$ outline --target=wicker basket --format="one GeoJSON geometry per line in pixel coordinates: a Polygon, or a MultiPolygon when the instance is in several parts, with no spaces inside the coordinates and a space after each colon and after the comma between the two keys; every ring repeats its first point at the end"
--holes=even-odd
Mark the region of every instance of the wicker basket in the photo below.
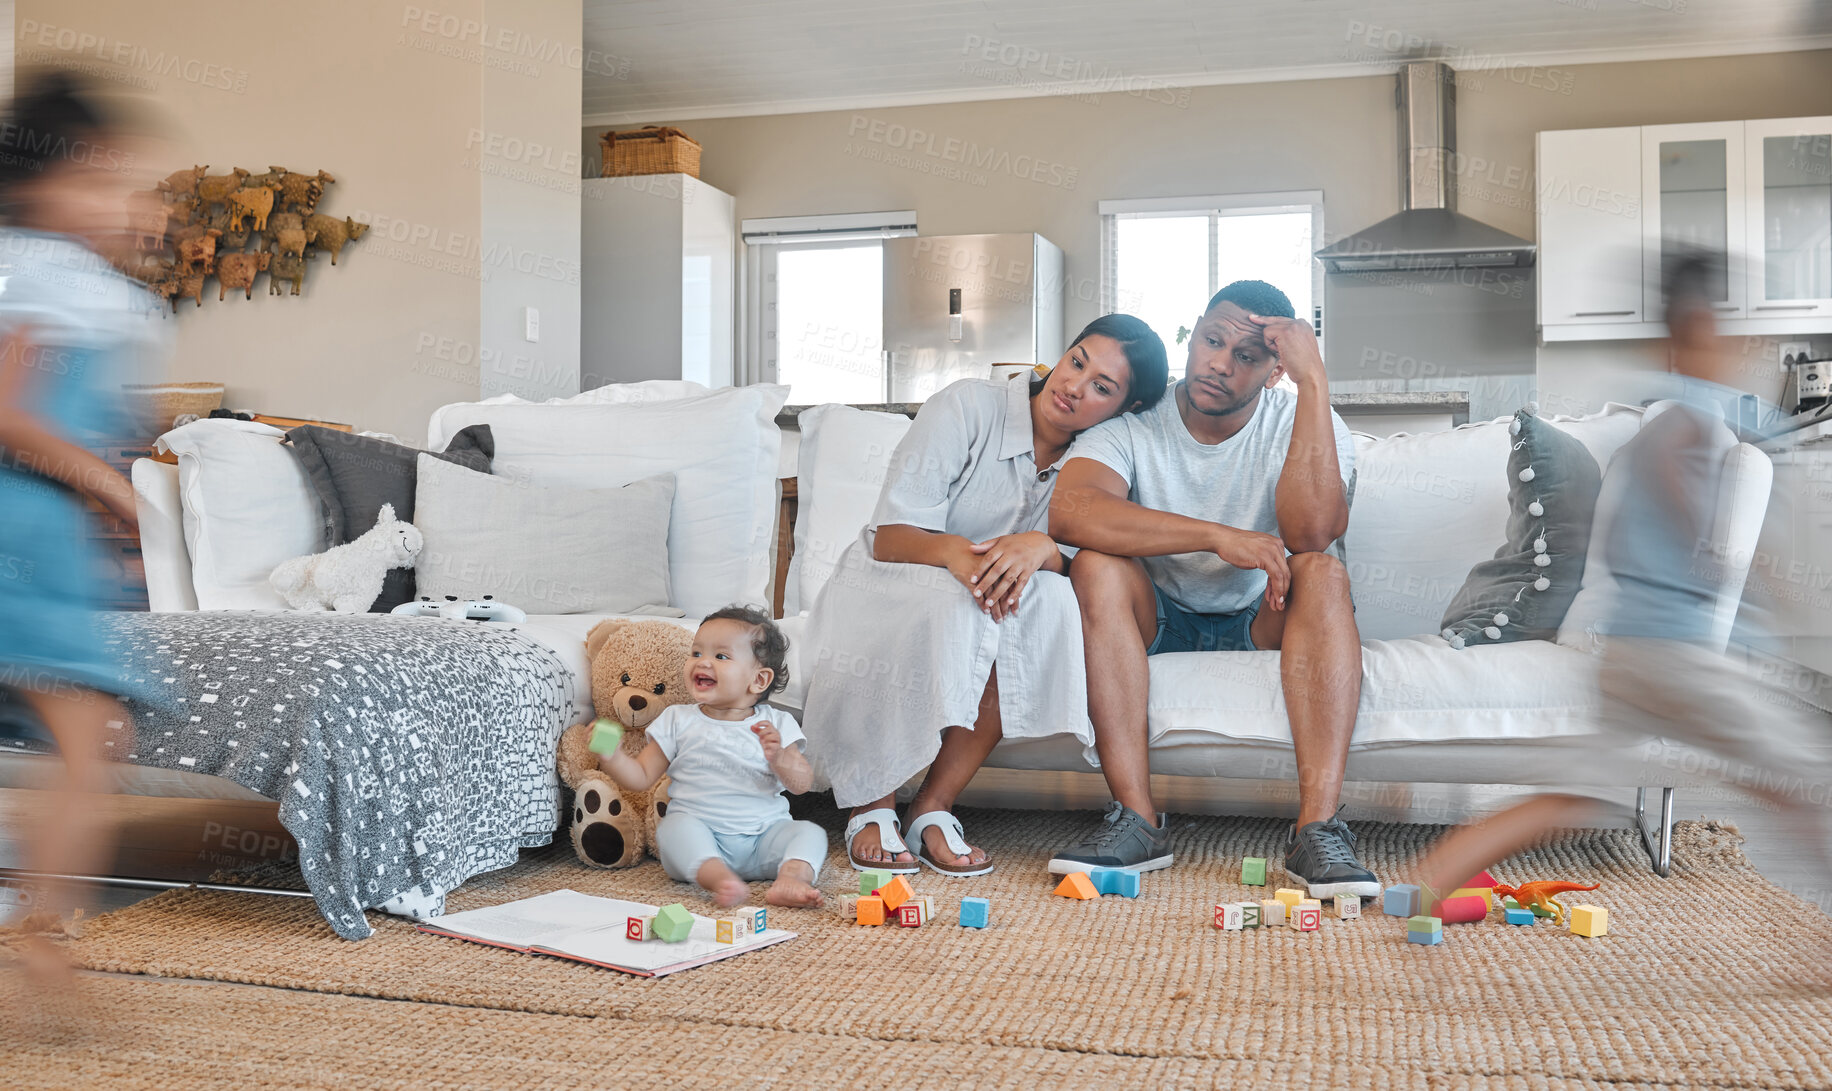
{"type": "Polygon", "coordinates": [[[222,406],[225,389],[224,384],[211,382],[186,382],[155,384],[125,384],[122,389],[128,409],[148,438],[155,438],[172,428],[174,419],[180,415],[193,414],[201,417],[222,406]]]}
{"type": "Polygon", "coordinates": [[[700,170],[701,145],[676,128],[648,126],[640,130],[621,132],[608,132],[602,135],[602,177],[617,177],[671,173],[683,173],[698,179],[700,170]]]}

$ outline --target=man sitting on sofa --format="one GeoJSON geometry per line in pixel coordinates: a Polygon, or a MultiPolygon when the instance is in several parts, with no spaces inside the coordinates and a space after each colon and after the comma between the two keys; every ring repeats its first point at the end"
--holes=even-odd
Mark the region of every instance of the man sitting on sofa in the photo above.
{"type": "Polygon", "coordinates": [[[1146,872],[1172,864],[1168,832],[1150,797],[1147,717],[1150,655],[1178,651],[1281,650],[1281,677],[1299,771],[1299,813],[1286,849],[1285,870],[1315,897],[1379,895],[1380,883],[1355,857],[1353,833],[1335,815],[1360,693],[1361,652],[1344,565],[1325,550],[1346,530],[1353,447],[1347,428],[1329,406],[1327,379],[1314,333],[1281,291],[1263,281],[1238,281],[1216,293],[1190,336],[1186,376],[1154,410],[1113,419],[1081,435],[1060,475],[1051,510],[1051,534],[1080,550],[1069,566],[1083,621],[1091,718],[1102,769],[1115,800],[1093,834],[1050,860],[1053,874],[1104,867],[1146,872]],[[1289,376],[1297,393],[1274,385],[1289,376]]]}

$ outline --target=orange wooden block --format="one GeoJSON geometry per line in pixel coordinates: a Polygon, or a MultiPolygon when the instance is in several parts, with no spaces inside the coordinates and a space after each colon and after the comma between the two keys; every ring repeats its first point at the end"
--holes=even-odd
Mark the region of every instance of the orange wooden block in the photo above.
{"type": "Polygon", "coordinates": [[[904,876],[899,875],[873,893],[880,898],[886,911],[894,913],[914,896],[913,890],[904,876]]]}
{"type": "Polygon", "coordinates": [[[886,909],[883,899],[874,895],[859,898],[857,904],[857,923],[861,925],[882,925],[886,918],[886,909]]]}
{"type": "Polygon", "coordinates": [[[1087,874],[1080,872],[1066,874],[1054,892],[1056,895],[1079,899],[1094,899],[1099,896],[1087,874]]]}

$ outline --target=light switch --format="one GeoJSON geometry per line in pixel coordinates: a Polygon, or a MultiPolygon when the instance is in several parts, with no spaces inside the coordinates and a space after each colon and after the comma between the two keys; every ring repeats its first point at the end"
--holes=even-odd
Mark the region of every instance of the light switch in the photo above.
{"type": "Polygon", "coordinates": [[[525,327],[524,334],[525,340],[529,342],[539,342],[539,312],[537,308],[530,306],[524,308],[524,323],[525,327]]]}

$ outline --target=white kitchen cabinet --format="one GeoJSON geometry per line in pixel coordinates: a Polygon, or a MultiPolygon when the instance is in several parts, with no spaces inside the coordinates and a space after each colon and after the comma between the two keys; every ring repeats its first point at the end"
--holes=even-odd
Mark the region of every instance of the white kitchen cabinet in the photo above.
{"type": "Polygon", "coordinates": [[[717,388],[734,382],[737,231],[734,197],[683,173],[583,180],[581,207],[581,388],[652,379],[687,379],[717,388]]]}
{"type": "Polygon", "coordinates": [[[1745,318],[1746,282],[1740,259],[1745,244],[1744,125],[1741,121],[1641,127],[1643,214],[1643,309],[1648,321],[1661,321],[1663,269],[1674,255],[1690,251],[1730,255],[1711,287],[1712,305],[1720,319],[1745,318]]]}
{"type": "Polygon", "coordinates": [[[1558,131],[1537,133],[1539,323],[1543,342],[1663,337],[1661,277],[1666,259],[1684,247],[1724,253],[1728,261],[1711,293],[1723,334],[1745,336],[1832,333],[1832,118],[1820,117],[1558,131]]]}
{"type": "Polygon", "coordinates": [[[1745,245],[1749,257],[1747,311],[1752,318],[1832,316],[1832,117],[1751,121],[1745,124],[1745,174],[1748,181],[1745,245]]]}
{"type": "Polygon", "coordinates": [[[1539,202],[1537,276],[1540,322],[1578,326],[1645,322],[1642,262],[1642,151],[1638,127],[1540,132],[1537,136],[1539,202]]]}

